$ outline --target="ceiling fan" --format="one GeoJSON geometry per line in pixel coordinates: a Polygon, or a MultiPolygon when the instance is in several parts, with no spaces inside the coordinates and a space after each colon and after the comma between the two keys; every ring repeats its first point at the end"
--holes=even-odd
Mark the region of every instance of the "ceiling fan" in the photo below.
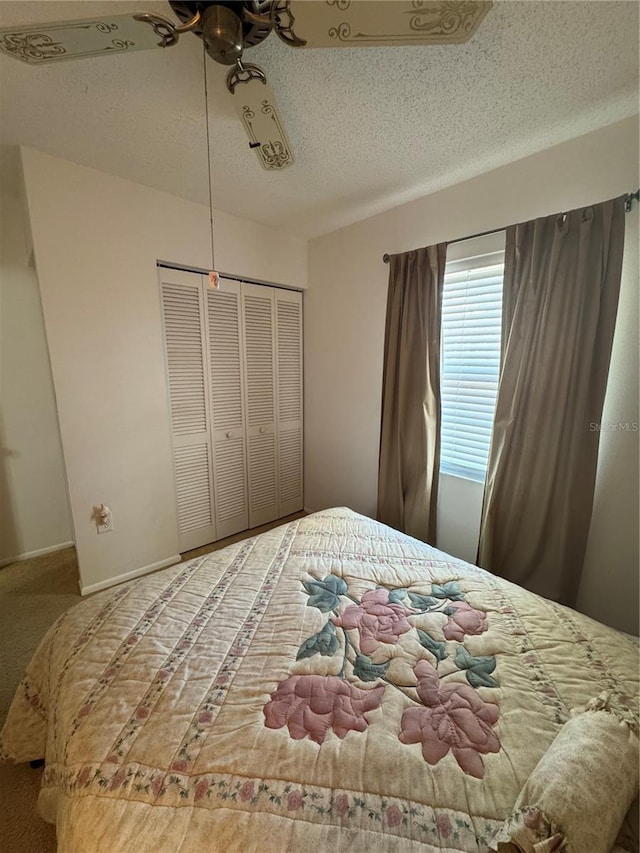
{"type": "Polygon", "coordinates": [[[171,0],[169,4],[180,22],[149,12],[0,29],[0,53],[34,64],[109,55],[175,45],[182,34],[193,33],[203,40],[205,51],[214,61],[230,67],[226,83],[249,139],[249,147],[255,151],[263,167],[268,170],[279,170],[293,164],[293,156],[273,93],[261,68],[243,60],[245,51],[260,43],[273,32],[286,44],[298,48],[456,44],[468,41],[492,5],[490,0],[334,0],[171,0]]]}

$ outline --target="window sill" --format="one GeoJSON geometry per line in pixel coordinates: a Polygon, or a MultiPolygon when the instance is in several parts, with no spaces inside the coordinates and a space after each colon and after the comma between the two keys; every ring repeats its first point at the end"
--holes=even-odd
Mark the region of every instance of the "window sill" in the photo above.
{"type": "Polygon", "coordinates": [[[440,477],[447,477],[456,480],[477,484],[480,488],[484,489],[485,479],[482,480],[472,476],[459,473],[454,473],[440,469],[440,477]]]}

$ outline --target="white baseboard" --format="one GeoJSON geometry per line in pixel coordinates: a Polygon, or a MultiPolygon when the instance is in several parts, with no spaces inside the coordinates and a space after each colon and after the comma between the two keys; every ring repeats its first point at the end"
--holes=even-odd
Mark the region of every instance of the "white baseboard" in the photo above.
{"type": "Polygon", "coordinates": [[[311,514],[316,512],[316,511],[312,509],[305,506],[304,508],[303,506],[303,511],[308,514],[311,514]]]}
{"type": "Polygon", "coordinates": [[[73,547],[75,543],[72,541],[56,544],[55,545],[19,554],[9,558],[4,558],[0,560],[0,567],[8,565],[12,563],[26,560],[63,550],[70,547],[73,547]]]}
{"type": "Polygon", "coordinates": [[[86,586],[80,584],[80,593],[84,596],[122,583],[163,568],[179,563],[181,560],[181,555],[176,555],[165,559],[114,577],[86,586]]]}

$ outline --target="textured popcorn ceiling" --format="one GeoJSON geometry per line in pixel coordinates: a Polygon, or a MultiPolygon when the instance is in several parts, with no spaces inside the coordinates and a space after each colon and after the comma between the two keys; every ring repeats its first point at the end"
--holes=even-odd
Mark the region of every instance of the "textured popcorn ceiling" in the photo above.
{"type": "MultiPolygon", "coordinates": [[[[223,83],[226,70],[207,59],[213,151],[214,205],[231,213],[304,236],[318,235],[636,113],[638,109],[638,2],[525,2],[497,1],[470,42],[462,46],[293,50],[272,36],[244,57],[263,66],[276,93],[297,160],[292,168],[276,174],[263,171],[248,144],[223,83]]],[[[195,36],[185,35],[174,48],[34,68],[0,55],[1,145],[21,144],[207,204],[202,44],[195,36]]],[[[23,2],[0,2],[0,26],[146,10],[172,15],[167,3],[156,2],[23,2]]]]}

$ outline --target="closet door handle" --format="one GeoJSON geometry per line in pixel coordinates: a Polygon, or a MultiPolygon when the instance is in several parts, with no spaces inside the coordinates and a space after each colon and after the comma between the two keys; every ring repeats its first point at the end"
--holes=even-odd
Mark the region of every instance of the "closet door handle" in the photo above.
{"type": "Polygon", "coordinates": [[[233,437],[233,435],[232,431],[228,431],[226,434],[226,437],[229,439],[233,437]]]}
{"type": "Polygon", "coordinates": [[[261,426],[259,430],[260,434],[265,434],[266,432],[266,428],[261,426]]]}

